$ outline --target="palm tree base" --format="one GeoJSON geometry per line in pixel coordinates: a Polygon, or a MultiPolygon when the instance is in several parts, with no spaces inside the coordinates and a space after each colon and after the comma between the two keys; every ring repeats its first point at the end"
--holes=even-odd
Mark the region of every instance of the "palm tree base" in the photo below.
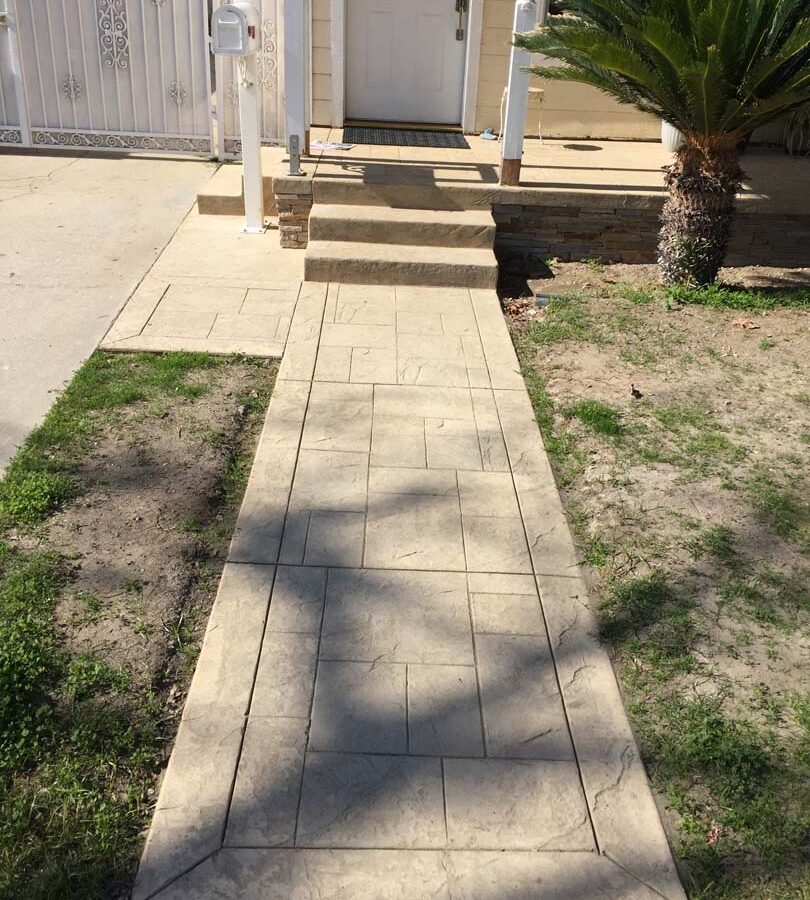
{"type": "Polygon", "coordinates": [[[709,284],[715,280],[725,256],[735,204],[735,197],[743,178],[739,165],[739,156],[735,143],[726,141],[699,146],[688,144],[678,151],[675,163],[665,168],[665,182],[670,192],[662,210],[658,260],[664,283],[694,286],[709,284]]]}

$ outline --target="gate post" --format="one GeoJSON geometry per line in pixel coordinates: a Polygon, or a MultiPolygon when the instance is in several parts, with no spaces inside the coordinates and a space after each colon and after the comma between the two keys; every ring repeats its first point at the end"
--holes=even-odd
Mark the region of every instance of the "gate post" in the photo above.
{"type": "Polygon", "coordinates": [[[15,99],[22,146],[27,147],[32,147],[32,137],[23,77],[19,36],[18,18],[15,0],[9,0],[6,7],[7,11],[7,18],[5,29],[8,33],[8,45],[10,53],[11,68],[14,84],[15,99]]]}
{"type": "Polygon", "coordinates": [[[290,153],[290,140],[293,135],[298,136],[298,148],[308,149],[306,100],[307,96],[307,69],[308,51],[306,45],[307,30],[305,20],[307,4],[299,0],[287,0],[284,4],[284,76],[287,149],[290,153]]]}

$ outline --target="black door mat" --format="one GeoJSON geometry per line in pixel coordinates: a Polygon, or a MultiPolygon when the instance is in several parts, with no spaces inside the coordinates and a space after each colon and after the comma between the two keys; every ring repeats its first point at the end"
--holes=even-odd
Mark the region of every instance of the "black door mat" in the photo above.
{"type": "Polygon", "coordinates": [[[458,132],[430,131],[426,130],[394,129],[354,126],[345,126],[343,130],[343,142],[355,144],[456,149],[470,149],[464,135],[458,132]]]}

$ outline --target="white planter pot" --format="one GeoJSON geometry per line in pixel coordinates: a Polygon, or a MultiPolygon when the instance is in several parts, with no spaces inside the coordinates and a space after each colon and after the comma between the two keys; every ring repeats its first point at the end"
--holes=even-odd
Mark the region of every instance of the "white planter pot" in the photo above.
{"type": "Polygon", "coordinates": [[[662,120],[661,127],[661,142],[665,149],[671,152],[677,151],[684,143],[684,136],[679,130],[669,123],[662,120]]]}

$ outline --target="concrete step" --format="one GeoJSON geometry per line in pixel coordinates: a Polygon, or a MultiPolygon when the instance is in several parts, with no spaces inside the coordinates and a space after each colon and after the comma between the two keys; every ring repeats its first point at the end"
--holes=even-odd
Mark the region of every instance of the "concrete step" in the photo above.
{"type": "Polygon", "coordinates": [[[396,284],[495,288],[497,281],[497,263],[492,249],[474,248],[455,248],[393,244],[310,240],[305,255],[305,280],[320,282],[329,281],[362,284],[396,284]]]}
{"type": "Polygon", "coordinates": [[[315,203],[309,221],[309,239],[319,241],[345,241],[439,247],[478,248],[492,248],[495,235],[495,224],[490,210],[428,210],[359,205],[336,205],[315,203]]]}
{"type": "MultiPolygon", "coordinates": [[[[242,165],[222,165],[197,194],[198,211],[202,215],[244,215],[244,207],[242,165]]],[[[263,184],[264,207],[266,216],[277,215],[272,176],[264,175],[263,184]]]]}
{"type": "Polygon", "coordinates": [[[436,210],[490,209],[492,202],[491,191],[486,190],[486,185],[463,186],[414,180],[405,172],[394,172],[389,176],[378,180],[340,179],[320,176],[313,181],[313,198],[315,203],[335,205],[368,205],[385,207],[436,210]]]}

